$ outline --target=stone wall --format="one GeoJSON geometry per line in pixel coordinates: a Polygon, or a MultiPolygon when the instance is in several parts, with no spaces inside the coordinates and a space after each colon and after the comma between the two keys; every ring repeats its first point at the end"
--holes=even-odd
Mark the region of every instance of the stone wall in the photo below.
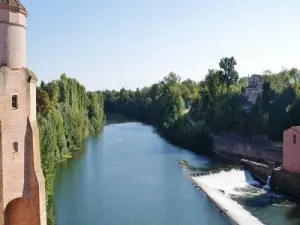
{"type": "Polygon", "coordinates": [[[282,148],[279,148],[261,144],[249,141],[227,137],[218,136],[214,135],[213,137],[214,141],[214,150],[225,153],[237,155],[243,157],[241,158],[246,158],[267,160],[275,162],[279,164],[283,163],[282,162],[282,148]]]}
{"type": "Polygon", "coordinates": [[[241,160],[241,164],[250,172],[254,179],[258,180],[260,182],[265,184],[267,181],[268,177],[272,175],[272,168],[266,165],[254,162],[247,160],[241,160]]]}
{"type": "Polygon", "coordinates": [[[300,199],[300,174],[298,173],[292,173],[279,168],[273,168],[269,166],[247,160],[241,160],[241,163],[244,167],[246,169],[250,172],[254,179],[255,179],[264,184],[268,181],[267,180],[268,176],[271,176],[271,180],[270,185],[273,189],[277,189],[280,192],[294,197],[298,199],[300,199]]]}
{"type": "Polygon", "coordinates": [[[300,174],[298,173],[293,173],[282,170],[276,169],[274,169],[272,174],[271,185],[271,186],[276,187],[279,191],[293,196],[297,198],[300,198],[300,174]]]}

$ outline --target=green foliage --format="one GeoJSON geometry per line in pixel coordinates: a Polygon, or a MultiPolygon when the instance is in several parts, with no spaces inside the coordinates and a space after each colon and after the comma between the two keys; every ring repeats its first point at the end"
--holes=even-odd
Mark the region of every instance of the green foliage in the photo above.
{"type": "Polygon", "coordinates": [[[47,116],[48,113],[50,109],[51,105],[48,93],[45,91],[39,88],[37,88],[36,93],[37,111],[39,113],[43,115],[43,116],[47,116]]]}
{"type": "Polygon", "coordinates": [[[106,113],[117,113],[122,114],[130,118],[150,124],[156,127],[161,134],[174,144],[194,150],[195,152],[210,153],[212,142],[211,138],[207,134],[208,131],[207,126],[197,129],[186,119],[184,111],[186,101],[199,98],[199,85],[190,80],[182,81],[178,75],[171,72],[168,76],[164,77],[162,81],[145,88],[141,90],[137,89],[136,91],[127,90],[123,88],[119,91],[109,91],[107,90],[103,92],[104,100],[104,108],[106,113]]]}
{"type": "Polygon", "coordinates": [[[236,61],[233,56],[229,58],[227,57],[220,59],[219,65],[220,69],[221,69],[219,73],[220,80],[226,85],[227,91],[228,93],[230,85],[234,84],[237,82],[238,78],[238,74],[236,70],[235,71],[235,66],[237,65],[236,61]]]}
{"type": "Polygon", "coordinates": [[[192,79],[188,79],[183,81],[182,81],[180,86],[181,90],[181,94],[184,101],[190,100],[194,100],[198,98],[199,96],[199,88],[198,84],[194,81],[190,80],[192,79]]]}
{"type": "Polygon", "coordinates": [[[58,82],[53,81],[53,82],[46,84],[45,85],[44,81],[42,86],[41,84],[41,88],[47,92],[49,96],[50,101],[55,105],[58,103],[59,97],[59,86],[58,82]]]}
{"type": "Polygon", "coordinates": [[[251,113],[246,113],[244,109],[248,104],[242,94],[247,86],[247,77],[240,78],[235,68],[237,63],[234,57],[220,59],[219,69],[210,69],[204,80],[198,83],[189,79],[182,81],[176,73],[171,72],[159,82],[147,87],[133,91],[122,88],[120,91],[108,91],[86,92],[85,88],[77,81],[62,74],[60,79],[46,84],[42,82],[41,87],[37,89],[37,108],[40,133],[41,159],[46,182],[48,217],[48,224],[54,224],[53,205],[51,205],[52,185],[55,174],[55,165],[60,161],[71,157],[79,148],[84,138],[90,133],[97,133],[104,125],[104,108],[106,113],[116,113],[121,114],[129,118],[153,125],[157,130],[161,134],[171,142],[180,146],[188,148],[198,153],[211,153],[212,143],[211,133],[228,132],[235,132],[247,136],[264,136],[275,141],[282,141],[282,131],[292,125],[300,125],[300,87],[298,83],[300,79],[300,73],[296,67],[289,70],[283,70],[279,73],[275,74],[269,70],[265,71],[262,77],[263,85],[263,92],[256,105],[252,106],[251,113]]]}
{"type": "Polygon", "coordinates": [[[247,136],[264,136],[269,139],[275,141],[282,141],[282,134],[285,129],[291,126],[300,125],[300,121],[299,117],[300,109],[299,99],[300,95],[300,87],[298,83],[300,74],[297,68],[293,68],[290,70],[283,70],[279,73],[275,74],[267,69],[262,77],[263,85],[263,91],[261,96],[258,100],[256,105],[252,106],[251,113],[247,114],[243,108],[248,105],[245,98],[241,94],[247,85],[247,77],[238,79],[237,73],[234,68],[236,64],[235,58],[222,58],[219,65],[222,70],[209,70],[205,80],[200,83],[200,98],[196,100],[192,106],[191,111],[192,118],[196,121],[205,121],[211,132],[217,133],[222,132],[235,132],[247,136]],[[224,92],[225,85],[227,92],[224,92]]]}
{"type": "Polygon", "coordinates": [[[54,217],[54,208],[51,201],[53,184],[53,180],[55,176],[55,167],[58,162],[70,158],[79,148],[84,138],[90,133],[98,132],[102,127],[104,122],[103,103],[104,105],[102,94],[94,92],[87,93],[84,87],[75,79],[69,78],[64,74],[59,79],[46,84],[43,81],[40,88],[37,88],[37,107],[40,138],[41,156],[42,166],[45,178],[47,199],[47,212],[49,225],[55,224],[54,217]]]}
{"type": "Polygon", "coordinates": [[[101,93],[98,93],[94,92],[88,94],[89,99],[88,110],[88,117],[90,121],[90,132],[93,133],[97,132],[98,131],[102,128],[103,124],[103,120],[104,116],[103,111],[103,97],[101,93]]]}

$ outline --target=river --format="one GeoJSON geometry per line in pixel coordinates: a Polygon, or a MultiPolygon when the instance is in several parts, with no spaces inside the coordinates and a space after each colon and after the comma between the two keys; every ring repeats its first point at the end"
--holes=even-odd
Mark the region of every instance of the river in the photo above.
{"type": "MultiPolygon", "coordinates": [[[[194,167],[206,170],[210,168],[218,167],[218,163],[204,156],[198,156],[186,150],[173,146],[157,135],[152,127],[134,122],[107,125],[98,136],[88,138],[84,144],[82,149],[73,159],[59,164],[55,181],[55,189],[54,202],[56,210],[56,225],[63,225],[157,225],[204,225],[208,224],[225,225],[229,224],[226,218],[216,210],[203,194],[193,186],[190,180],[186,178],[187,170],[179,167],[178,160],[186,160],[194,167]]],[[[299,224],[299,212],[298,207],[284,197],[264,195],[260,197],[244,198],[237,198],[236,200],[266,224],[299,224]]]]}

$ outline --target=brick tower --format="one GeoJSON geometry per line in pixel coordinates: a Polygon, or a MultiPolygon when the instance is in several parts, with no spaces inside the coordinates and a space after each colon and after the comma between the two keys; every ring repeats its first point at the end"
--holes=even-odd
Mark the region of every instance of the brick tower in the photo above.
{"type": "Polygon", "coordinates": [[[0,0],[0,225],[46,225],[45,184],[40,162],[39,139],[38,127],[36,119],[36,77],[31,71],[26,68],[26,22],[27,12],[24,6],[17,0],[0,0]]]}

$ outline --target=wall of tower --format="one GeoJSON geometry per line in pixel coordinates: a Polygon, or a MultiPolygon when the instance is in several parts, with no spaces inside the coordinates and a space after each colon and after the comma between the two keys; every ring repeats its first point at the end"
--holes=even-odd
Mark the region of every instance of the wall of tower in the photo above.
{"type": "MultiPolygon", "coordinates": [[[[30,92],[28,98],[29,96],[28,102],[29,100],[29,108],[28,106],[29,113],[29,117],[30,121],[36,121],[36,82],[30,82],[29,90],[30,92]]],[[[33,73],[33,72],[27,70],[28,75],[34,77],[34,79],[36,79],[34,74],[33,73]]]]}
{"type": "MultiPolygon", "coordinates": [[[[21,198],[28,201],[30,206],[30,216],[32,220],[30,225],[46,225],[46,207],[45,184],[40,161],[39,138],[38,125],[36,119],[36,77],[29,69],[20,69],[16,70],[6,67],[0,67],[0,151],[2,159],[0,162],[0,190],[2,189],[0,196],[0,218],[4,218],[10,212],[6,207],[16,199],[21,198]],[[17,95],[17,109],[12,108],[12,96],[17,95]],[[13,142],[18,142],[18,151],[14,152],[13,142]]],[[[3,221],[0,220],[0,225],[3,225],[3,221]]],[[[19,215],[20,218],[25,215],[19,215]]]]}
{"type": "Polygon", "coordinates": [[[26,77],[27,77],[23,70],[12,70],[6,67],[2,67],[0,70],[0,116],[2,131],[1,129],[2,143],[2,156],[3,202],[4,209],[10,201],[21,196],[28,200],[28,192],[24,189],[28,173],[25,163],[25,138],[27,126],[28,108],[29,102],[27,101],[28,97],[28,85],[26,77]],[[17,95],[17,109],[12,109],[12,95],[17,95]],[[14,153],[14,148],[13,143],[16,142],[18,146],[18,151],[14,153]]]}
{"type": "Polygon", "coordinates": [[[18,68],[22,68],[26,67],[26,17],[24,14],[16,12],[10,12],[6,9],[0,9],[0,66],[7,66],[14,69],[18,68]]]}

